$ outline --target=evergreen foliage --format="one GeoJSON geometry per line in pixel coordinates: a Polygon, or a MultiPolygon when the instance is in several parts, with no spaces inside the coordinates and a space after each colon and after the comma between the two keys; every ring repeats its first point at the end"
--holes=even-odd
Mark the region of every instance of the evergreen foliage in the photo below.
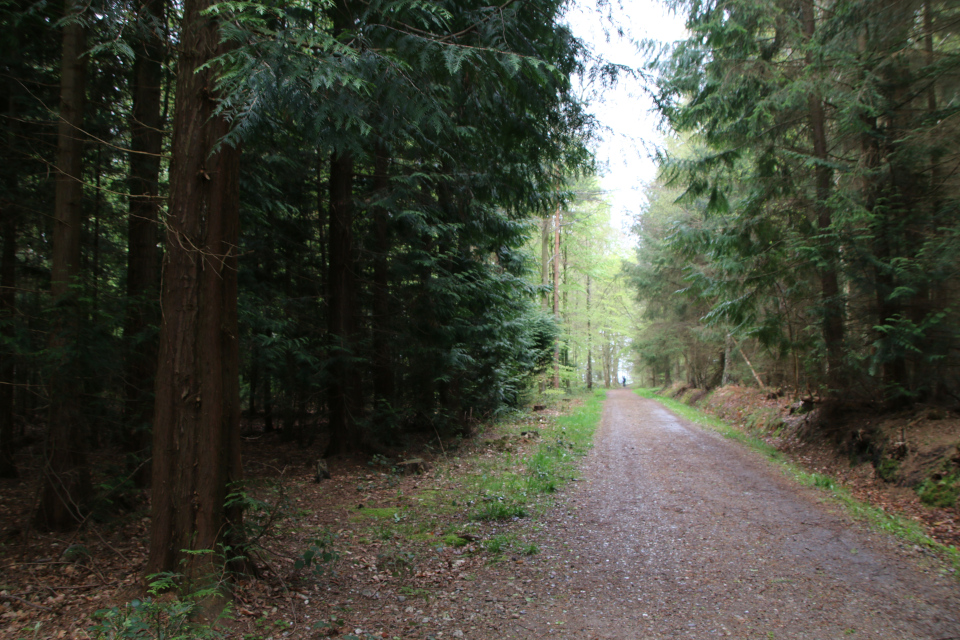
{"type": "Polygon", "coordinates": [[[949,398],[960,390],[954,355],[958,318],[949,299],[956,286],[956,216],[960,193],[957,146],[960,75],[956,6],[948,2],[798,1],[677,3],[692,35],[659,60],[658,106],[667,125],[682,135],[684,142],[662,152],[663,171],[649,210],[639,221],[644,233],[636,282],[651,314],[672,307],[668,317],[683,319],[684,303],[695,309],[691,319],[715,355],[710,359],[715,373],[730,359],[731,345],[745,339],[761,348],[768,381],[850,398],[850,393],[895,404],[926,398],[949,398]],[[673,293],[653,282],[664,268],[674,275],[673,293]]]}
{"type": "MultiPolygon", "coordinates": [[[[571,76],[582,72],[586,52],[561,21],[562,1],[545,0],[494,7],[478,2],[222,2],[205,9],[202,20],[217,27],[224,44],[200,72],[217,74],[201,95],[228,126],[214,153],[240,157],[239,193],[213,193],[215,203],[239,199],[240,245],[221,255],[178,227],[166,207],[169,177],[190,160],[170,144],[177,131],[177,96],[178,46],[196,17],[179,4],[155,1],[85,6],[64,20],[61,6],[13,2],[0,7],[4,103],[0,176],[3,261],[0,308],[0,475],[14,475],[23,444],[42,427],[54,435],[59,419],[46,411],[61,387],[77,394],[69,405],[76,472],[112,488],[149,483],[151,423],[158,340],[160,260],[166,254],[166,270],[181,249],[210,264],[237,259],[240,370],[223,373],[239,380],[244,414],[251,424],[308,446],[336,440],[341,426],[351,434],[334,453],[398,444],[411,432],[467,433],[476,421],[519,405],[535,376],[545,370],[559,329],[555,320],[541,310],[527,246],[536,218],[552,211],[569,197],[561,177],[591,170],[591,121],[572,89],[571,76]],[[63,33],[72,26],[84,34],[85,110],[67,137],[80,141],[78,192],[82,234],[70,300],[77,322],[61,325],[62,300],[53,295],[53,220],[63,33]],[[84,452],[109,449],[126,460],[110,469],[88,468],[84,452]],[[343,330],[331,331],[332,309],[345,312],[343,330]],[[330,424],[337,406],[349,408],[343,426],[330,424]]],[[[54,468],[49,476],[69,514],[42,524],[59,528],[80,525],[105,497],[73,491],[54,468]]],[[[210,155],[191,179],[217,184],[210,155]]],[[[163,411],[186,412],[187,404],[175,401],[163,411]]]]}

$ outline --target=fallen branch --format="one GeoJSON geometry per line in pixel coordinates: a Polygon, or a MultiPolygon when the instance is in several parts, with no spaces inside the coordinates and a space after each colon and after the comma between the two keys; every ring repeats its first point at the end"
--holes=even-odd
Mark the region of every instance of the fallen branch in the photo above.
{"type": "Polygon", "coordinates": [[[6,595],[0,594],[0,600],[14,601],[33,608],[49,612],[53,611],[52,609],[44,606],[32,603],[22,598],[16,596],[10,595],[6,595]]]}

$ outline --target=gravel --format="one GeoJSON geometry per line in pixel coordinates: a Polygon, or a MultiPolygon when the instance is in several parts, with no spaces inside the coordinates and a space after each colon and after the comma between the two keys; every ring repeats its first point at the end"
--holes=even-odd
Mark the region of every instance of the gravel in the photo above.
{"type": "Polygon", "coordinates": [[[579,482],[570,485],[555,507],[528,531],[542,551],[537,557],[505,561],[479,571],[474,581],[460,584],[451,623],[433,632],[433,637],[498,638],[803,638],[940,639],[960,637],[960,584],[942,563],[922,551],[851,520],[823,491],[800,486],[757,454],[673,415],[653,400],[642,399],[626,389],[609,392],[603,419],[579,482]]]}

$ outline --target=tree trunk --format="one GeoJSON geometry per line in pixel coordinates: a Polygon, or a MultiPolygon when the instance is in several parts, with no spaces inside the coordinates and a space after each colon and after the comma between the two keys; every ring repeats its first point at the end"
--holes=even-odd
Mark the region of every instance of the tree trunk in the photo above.
{"type": "Polygon", "coordinates": [[[237,303],[237,253],[239,230],[239,149],[222,146],[213,154],[213,148],[231,128],[227,119],[214,114],[218,97],[212,92],[218,70],[213,66],[199,68],[225,52],[217,22],[203,15],[211,0],[186,0],[183,10],[173,132],[170,192],[162,283],[162,316],[154,414],[152,524],[146,574],[168,571],[184,574],[187,588],[208,585],[222,577],[226,544],[237,554],[241,508],[224,504],[242,478],[239,430],[239,365],[237,303]]]}
{"type": "MultiPolygon", "coordinates": [[[[388,255],[390,247],[387,209],[379,204],[373,207],[374,227],[373,264],[372,335],[372,374],[375,406],[379,415],[394,403],[394,379],[390,346],[390,328],[389,275],[388,255]]],[[[387,171],[389,160],[383,150],[378,150],[375,162],[373,187],[374,191],[374,199],[382,199],[387,195],[389,184],[387,171]]]]}
{"type": "Polygon", "coordinates": [[[268,371],[264,377],[263,388],[264,422],[264,432],[271,432],[275,430],[273,419],[273,400],[271,376],[268,371]]]}
{"type": "Polygon", "coordinates": [[[124,403],[125,443],[131,464],[140,467],[133,478],[140,487],[149,481],[149,465],[142,463],[149,456],[150,428],[153,410],[153,388],[157,362],[157,341],[153,331],[158,321],[158,299],[159,287],[157,222],[159,209],[159,180],[162,146],[161,96],[163,43],[155,28],[165,20],[165,0],[145,0],[138,8],[138,20],[143,37],[133,68],[130,171],[130,190],[128,226],[127,285],[128,306],[124,327],[124,338],[130,348],[127,354],[124,403]]]}
{"type": "Polygon", "coordinates": [[[591,293],[591,279],[589,273],[586,278],[586,299],[587,321],[587,351],[586,374],[586,382],[588,390],[593,390],[592,358],[592,346],[591,323],[590,313],[591,293]]]}
{"type": "Polygon", "coordinates": [[[360,449],[361,439],[358,423],[362,409],[362,400],[358,367],[351,361],[355,355],[356,321],[355,299],[356,295],[355,252],[353,233],[353,158],[346,153],[331,158],[330,183],[330,208],[328,300],[328,332],[331,343],[331,357],[329,397],[331,437],[324,456],[354,452],[360,449]]]}
{"type": "MultiPolygon", "coordinates": [[[[50,404],[48,431],[43,463],[43,483],[36,521],[39,528],[66,531],[82,520],[81,509],[91,490],[85,455],[85,443],[81,420],[81,380],[76,378],[77,364],[72,356],[80,321],[79,301],[74,289],[81,259],[82,199],[83,114],[85,102],[86,59],[82,57],[86,48],[86,29],[78,20],[64,26],[61,74],[56,183],[51,278],[51,294],[58,311],[55,326],[51,329],[50,350],[59,361],[48,381],[50,404]]],[[[83,7],[66,0],[65,11],[68,15],[83,12],[83,7]]]]}
{"type": "Polygon", "coordinates": [[[547,296],[546,287],[551,283],[550,268],[550,264],[552,237],[552,217],[548,217],[541,220],[541,283],[544,288],[544,292],[541,297],[542,306],[545,312],[551,307],[547,296]]]}
{"type": "MultiPolygon", "coordinates": [[[[844,339],[843,306],[840,296],[839,279],[839,256],[831,235],[832,215],[828,201],[831,193],[833,171],[827,164],[829,160],[826,135],[826,124],[821,97],[813,92],[808,99],[808,114],[813,155],[818,161],[815,171],[815,215],[820,245],[819,250],[821,261],[819,272],[823,318],[822,323],[822,332],[827,354],[827,384],[832,393],[838,390],[843,386],[843,347],[844,339]]],[[[801,4],[804,34],[809,42],[813,37],[816,27],[816,19],[812,0],[804,0],[801,4]]],[[[807,53],[807,64],[812,64],[812,54],[807,53]]]]}
{"type": "MultiPolygon", "coordinates": [[[[11,344],[15,334],[13,323],[16,311],[16,262],[17,230],[16,219],[10,209],[4,210],[2,257],[0,257],[0,335],[6,343],[11,344]]],[[[14,436],[14,363],[15,353],[4,345],[0,349],[0,478],[18,478],[18,472],[14,461],[12,444],[14,436]]]]}
{"type": "Polygon", "coordinates": [[[732,383],[732,352],[735,345],[732,335],[728,333],[725,340],[725,348],[723,354],[723,370],[721,382],[721,386],[725,387],[732,383]]]}
{"type": "MultiPolygon", "coordinates": [[[[560,250],[560,209],[558,206],[556,214],[556,219],[554,227],[553,285],[553,315],[559,327],[560,322],[559,309],[559,272],[560,250]]],[[[554,367],[553,388],[559,389],[560,385],[560,377],[559,373],[560,361],[560,337],[558,336],[555,346],[554,353],[554,367]]]]}
{"type": "Polygon", "coordinates": [[[256,420],[258,413],[256,396],[259,386],[261,365],[260,360],[260,349],[255,344],[251,349],[248,378],[249,401],[248,414],[251,420],[256,420]]]}

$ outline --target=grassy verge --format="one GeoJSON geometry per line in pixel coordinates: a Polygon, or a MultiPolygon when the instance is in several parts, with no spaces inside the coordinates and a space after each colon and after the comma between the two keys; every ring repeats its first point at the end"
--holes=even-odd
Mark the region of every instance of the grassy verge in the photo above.
{"type": "Polygon", "coordinates": [[[741,431],[721,420],[675,400],[657,395],[656,389],[637,389],[638,395],[657,401],[680,417],[715,431],[756,451],[780,465],[784,473],[803,485],[816,487],[828,493],[833,500],[842,505],[850,516],[858,520],[865,521],[882,530],[892,534],[905,542],[927,548],[945,559],[956,571],[960,579],[960,551],[956,547],[943,545],[930,538],[918,523],[898,515],[892,514],[854,498],[848,489],[840,485],[834,478],[821,474],[806,471],[774,447],[760,438],[741,431]]]}
{"type": "Polygon", "coordinates": [[[576,463],[590,448],[594,432],[600,418],[605,394],[602,390],[586,397],[584,403],[570,414],[558,417],[553,424],[537,430],[539,443],[532,452],[508,453],[480,463],[481,473],[473,475],[465,490],[479,506],[471,515],[471,519],[479,521],[500,520],[531,515],[541,506],[538,497],[556,492],[563,484],[576,476],[576,463]]]}
{"type": "Polygon", "coordinates": [[[552,495],[577,476],[577,463],[589,450],[601,415],[605,393],[601,391],[575,399],[558,396],[552,399],[554,406],[561,409],[561,415],[552,418],[553,412],[521,413],[491,428],[483,439],[469,445],[460,453],[451,453],[436,461],[436,469],[431,485],[410,496],[396,496],[402,503],[396,507],[352,509],[350,521],[359,526],[360,542],[388,541],[412,551],[421,545],[455,547],[466,546],[469,540],[481,540],[477,547],[495,558],[507,554],[535,554],[539,549],[516,533],[501,529],[502,524],[540,515],[552,502],[552,495]]]}

